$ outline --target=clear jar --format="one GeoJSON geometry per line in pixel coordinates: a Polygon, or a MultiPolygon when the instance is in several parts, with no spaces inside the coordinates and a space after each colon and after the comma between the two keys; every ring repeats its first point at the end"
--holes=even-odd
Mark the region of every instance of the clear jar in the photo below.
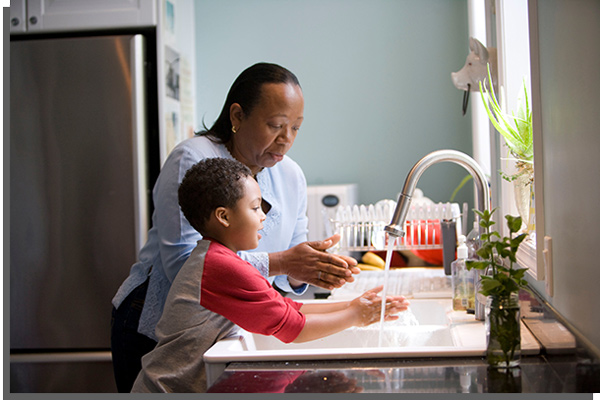
{"type": "Polygon", "coordinates": [[[487,340],[487,350],[486,354],[488,363],[491,367],[498,368],[511,368],[520,365],[521,352],[520,309],[518,293],[512,293],[508,296],[488,296],[486,304],[486,316],[485,321],[487,340]]]}

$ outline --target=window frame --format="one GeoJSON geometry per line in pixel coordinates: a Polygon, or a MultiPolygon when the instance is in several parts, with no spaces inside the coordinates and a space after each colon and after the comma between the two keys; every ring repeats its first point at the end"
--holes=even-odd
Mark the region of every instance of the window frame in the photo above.
{"type": "MultiPolygon", "coordinates": [[[[541,102],[540,89],[539,48],[537,10],[537,0],[528,0],[526,4],[518,0],[486,0],[486,16],[496,24],[488,24],[488,37],[495,40],[498,55],[498,90],[503,109],[516,110],[516,103],[523,77],[525,76],[528,88],[532,113],[534,145],[534,178],[536,231],[518,248],[517,261],[520,266],[528,269],[527,274],[539,281],[546,279],[543,251],[544,247],[543,179],[541,120],[540,106],[541,102]],[[525,61],[516,68],[519,61],[525,61]],[[523,40],[523,36],[527,36],[528,40],[523,40]],[[528,76],[524,75],[528,71],[528,76]]],[[[495,200],[501,211],[500,215],[518,215],[514,199],[514,191],[511,184],[503,179],[492,179],[498,185],[495,200]]],[[[512,164],[502,160],[508,157],[508,151],[503,139],[490,124],[491,152],[492,164],[497,166],[493,173],[498,169],[502,169],[505,173],[510,174],[512,164]]],[[[504,235],[506,229],[503,218],[497,217],[499,232],[504,235]]],[[[489,40],[489,44],[495,41],[489,40]]]]}

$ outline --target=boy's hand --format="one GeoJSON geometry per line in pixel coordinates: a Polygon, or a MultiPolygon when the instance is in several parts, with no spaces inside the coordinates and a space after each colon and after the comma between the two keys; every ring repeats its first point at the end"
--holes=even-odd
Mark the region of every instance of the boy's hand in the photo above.
{"type": "MultiPolygon", "coordinates": [[[[382,299],[378,294],[383,289],[382,285],[373,289],[369,290],[359,297],[351,301],[349,306],[355,308],[356,312],[357,322],[353,325],[358,326],[366,326],[380,321],[381,315],[381,307],[382,299]]],[[[387,321],[395,320],[399,318],[396,314],[406,310],[410,304],[404,296],[386,296],[385,313],[384,320],[387,321]]]]}

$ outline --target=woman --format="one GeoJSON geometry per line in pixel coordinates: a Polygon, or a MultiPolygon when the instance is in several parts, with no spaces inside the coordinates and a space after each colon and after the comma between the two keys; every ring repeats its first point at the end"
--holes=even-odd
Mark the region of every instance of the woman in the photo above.
{"type": "Polygon", "coordinates": [[[300,167],[286,155],[293,143],[303,120],[304,99],[298,80],[291,72],[275,64],[258,63],[243,71],[231,87],[220,115],[212,127],[177,145],[166,160],[153,190],[154,212],[147,242],[140,252],[138,262],[132,266],[130,273],[114,297],[111,345],[115,375],[119,392],[129,392],[141,367],[140,358],[156,346],[155,327],[161,315],[171,283],[201,237],[189,224],[180,211],[177,198],[177,189],[186,171],[200,160],[211,157],[235,158],[250,168],[261,189],[263,200],[262,207],[267,217],[263,225],[262,238],[256,250],[239,254],[282,290],[302,294],[308,283],[331,290],[353,280],[352,274],[359,272],[354,259],[324,252],[340,239],[337,235],[320,242],[307,242],[306,182],[300,167]]]}

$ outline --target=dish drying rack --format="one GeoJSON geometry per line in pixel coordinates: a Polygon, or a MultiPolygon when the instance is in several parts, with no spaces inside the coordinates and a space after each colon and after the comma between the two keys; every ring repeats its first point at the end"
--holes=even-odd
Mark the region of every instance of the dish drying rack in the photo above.
{"type": "MultiPolygon", "coordinates": [[[[375,204],[363,205],[341,206],[336,210],[335,219],[328,220],[334,233],[338,233],[341,237],[337,246],[339,251],[360,251],[387,250],[387,236],[384,228],[390,223],[397,203],[391,200],[384,200],[375,204]]],[[[450,224],[453,231],[448,240],[454,245],[458,234],[456,229],[461,227],[461,212],[458,203],[417,203],[411,205],[404,225],[405,236],[397,239],[394,249],[399,250],[444,249],[444,244],[442,232],[449,228],[442,229],[442,224],[450,224]]]]}
{"type": "MultiPolygon", "coordinates": [[[[408,298],[452,298],[452,292],[451,278],[447,275],[443,269],[424,267],[413,267],[409,268],[392,269],[388,273],[388,281],[387,294],[392,295],[402,295],[408,298]]],[[[329,298],[331,300],[348,300],[356,298],[368,290],[384,284],[384,274],[378,271],[363,271],[357,277],[354,282],[349,282],[339,288],[333,289],[329,298]]]]}

